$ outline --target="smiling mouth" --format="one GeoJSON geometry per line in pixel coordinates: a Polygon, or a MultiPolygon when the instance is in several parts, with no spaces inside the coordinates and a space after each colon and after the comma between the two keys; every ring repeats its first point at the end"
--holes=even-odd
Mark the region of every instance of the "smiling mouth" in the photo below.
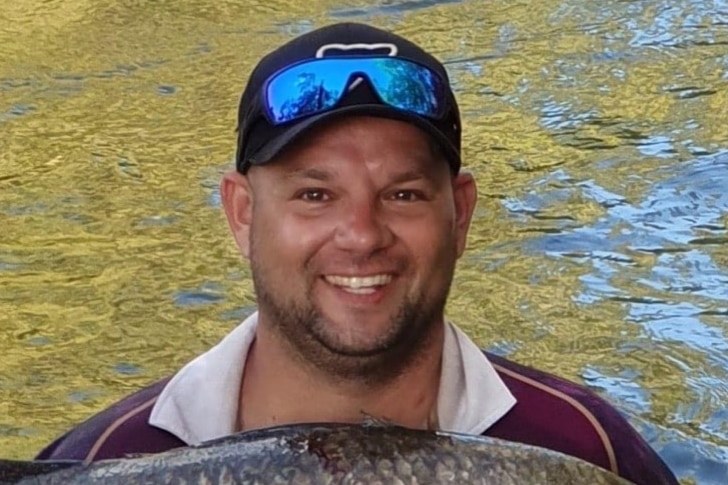
{"type": "Polygon", "coordinates": [[[324,277],[325,281],[350,293],[357,294],[371,294],[375,292],[378,287],[383,286],[391,282],[393,278],[391,274],[377,274],[379,275],[361,276],[346,276],[328,275],[324,277]]]}

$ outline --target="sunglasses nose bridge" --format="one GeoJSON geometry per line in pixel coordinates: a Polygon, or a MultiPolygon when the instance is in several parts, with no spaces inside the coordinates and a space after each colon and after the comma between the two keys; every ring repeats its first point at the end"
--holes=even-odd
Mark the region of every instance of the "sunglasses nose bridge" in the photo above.
{"type": "Polygon", "coordinates": [[[374,100],[382,101],[378,88],[375,84],[370,75],[363,71],[353,71],[346,80],[342,90],[339,102],[343,102],[342,106],[349,104],[365,103],[374,100]]]}
{"type": "Polygon", "coordinates": [[[356,89],[360,84],[364,82],[368,82],[371,87],[371,81],[364,76],[360,75],[354,72],[349,78],[345,86],[345,92],[350,92],[356,89]]]}

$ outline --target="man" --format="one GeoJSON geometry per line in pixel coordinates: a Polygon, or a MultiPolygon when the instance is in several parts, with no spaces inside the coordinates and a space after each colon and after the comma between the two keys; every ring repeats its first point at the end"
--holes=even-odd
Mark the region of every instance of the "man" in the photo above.
{"type": "Polygon", "coordinates": [[[237,246],[251,265],[259,309],[211,350],[197,358],[170,379],[156,383],[85,422],[46,448],[38,457],[94,460],[193,444],[239,431],[297,422],[359,422],[367,415],[414,428],[439,429],[493,436],[543,446],[586,459],[639,484],[677,483],[663,462],[611,406],[582,387],[485,353],[442,315],[457,259],[462,255],[476,199],[474,178],[460,167],[461,128],[458,108],[444,68],[436,59],[402,37],[361,24],[337,24],[305,34],[264,57],[253,72],[240,102],[236,170],[224,176],[221,187],[224,209],[237,246]]]}

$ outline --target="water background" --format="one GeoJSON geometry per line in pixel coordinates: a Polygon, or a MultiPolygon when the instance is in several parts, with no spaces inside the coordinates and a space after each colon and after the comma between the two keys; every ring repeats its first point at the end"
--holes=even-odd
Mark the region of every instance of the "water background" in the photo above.
{"type": "Polygon", "coordinates": [[[477,177],[481,196],[467,254],[459,266],[447,314],[486,348],[590,386],[624,412],[685,483],[728,484],[728,115],[728,1],[448,0],[257,0],[12,0],[0,7],[0,457],[28,458],[63,431],[134,390],[173,371],[210,346],[253,310],[249,269],[237,256],[219,205],[218,181],[233,155],[236,104],[246,78],[259,56],[292,36],[335,21],[366,21],[412,38],[446,62],[464,114],[464,163],[477,177]]]}

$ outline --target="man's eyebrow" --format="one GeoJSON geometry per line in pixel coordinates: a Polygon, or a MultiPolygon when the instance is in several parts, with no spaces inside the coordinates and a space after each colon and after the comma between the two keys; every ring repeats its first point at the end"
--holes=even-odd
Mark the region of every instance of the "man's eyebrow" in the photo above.
{"type": "Polygon", "coordinates": [[[286,179],[290,180],[299,179],[312,179],[324,182],[332,181],[333,177],[330,172],[314,168],[303,168],[294,170],[286,174],[286,179]]]}
{"type": "Polygon", "coordinates": [[[393,183],[403,183],[416,181],[421,180],[432,181],[435,177],[428,173],[424,172],[420,170],[410,170],[395,175],[391,181],[393,183]]]}

